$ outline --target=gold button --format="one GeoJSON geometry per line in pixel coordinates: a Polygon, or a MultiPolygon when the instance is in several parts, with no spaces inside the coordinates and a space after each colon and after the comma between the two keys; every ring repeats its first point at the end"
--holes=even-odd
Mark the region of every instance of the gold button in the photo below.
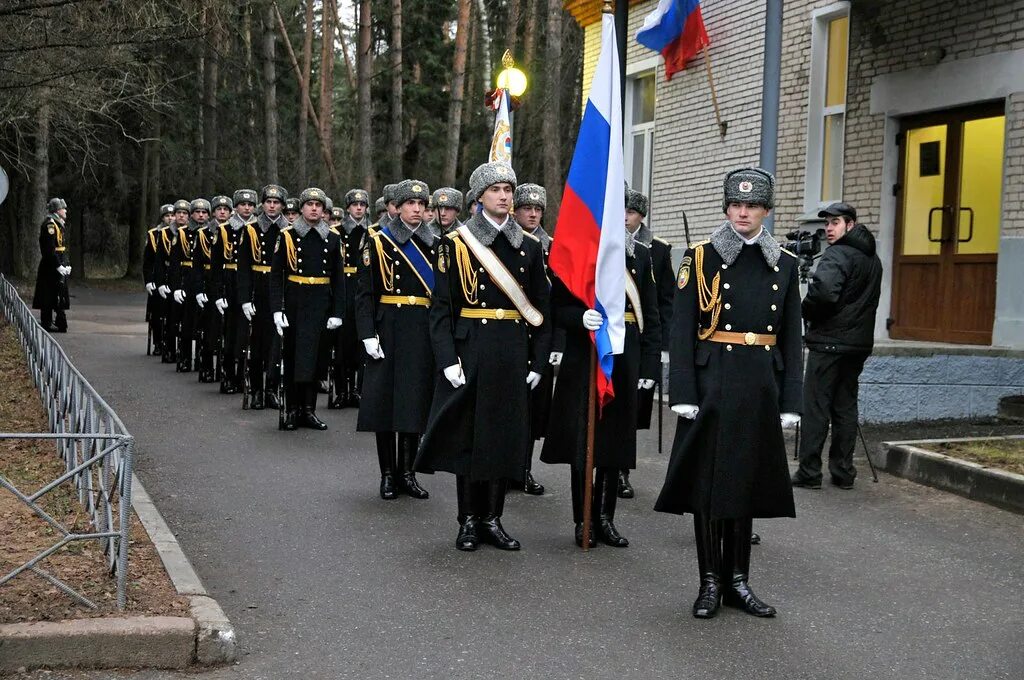
{"type": "Polygon", "coordinates": [[[732,329],[732,328],[731,324],[726,324],[725,327],[726,330],[728,331],[732,329]]]}
{"type": "Polygon", "coordinates": [[[773,326],[769,325],[767,327],[767,331],[769,331],[769,332],[773,330],[773,326]]]}
{"type": "Polygon", "coordinates": [[[777,305],[773,304],[771,306],[771,310],[773,311],[777,311],[777,305]]]}
{"type": "Polygon", "coordinates": [[[487,319],[482,319],[481,322],[483,324],[487,324],[487,319]]]}
{"type": "Polygon", "coordinates": [[[480,269],[479,267],[479,272],[481,273],[485,273],[485,269],[481,267],[480,269]]]}
{"type": "Polygon", "coordinates": [[[635,269],[631,269],[631,273],[635,275],[636,274],[636,270],[635,269]]]}
{"type": "Polygon", "coordinates": [[[397,294],[401,294],[401,290],[399,289],[398,289],[394,292],[397,294]]]}
{"type": "Polygon", "coordinates": [[[481,302],[481,307],[485,307],[488,305],[485,302],[481,302]]]}
{"type": "Polygon", "coordinates": [[[414,304],[415,302],[415,296],[411,295],[409,295],[408,298],[408,300],[410,304],[414,304]]]}
{"type": "Polygon", "coordinates": [[[479,289],[483,290],[487,287],[483,284],[480,284],[479,287],[479,289]]]}
{"type": "Polygon", "coordinates": [[[773,284],[772,289],[773,287],[773,290],[777,291],[779,288],[778,284],[773,284]]]}
{"type": "Polygon", "coordinates": [[[728,351],[732,351],[732,346],[731,344],[727,344],[726,346],[726,350],[728,351]]]}
{"type": "Polygon", "coordinates": [[[780,270],[781,269],[777,266],[776,266],[773,268],[775,272],[779,272],[780,270]]]}
{"type": "Polygon", "coordinates": [[[729,283],[725,283],[723,287],[725,288],[723,289],[728,289],[730,288],[730,284],[729,283]]]}
{"type": "Polygon", "coordinates": [[[526,255],[524,251],[520,251],[520,255],[523,256],[525,256],[526,255]]]}
{"type": "Polygon", "coordinates": [[[495,311],[495,317],[499,320],[501,320],[505,318],[505,310],[500,308],[496,310],[495,311]]]}
{"type": "Polygon", "coordinates": [[[770,351],[771,347],[770,345],[765,345],[764,347],[766,351],[770,351]]]}
{"type": "Polygon", "coordinates": [[[394,277],[394,278],[399,279],[400,279],[400,274],[398,274],[396,273],[394,277]]]}
{"type": "Polygon", "coordinates": [[[525,268],[521,267],[520,268],[520,272],[525,272],[525,268]]]}
{"type": "Polygon", "coordinates": [[[724,263],[721,266],[721,267],[723,270],[728,269],[728,264],[724,263]]]}
{"type": "Polygon", "coordinates": [[[758,339],[756,334],[752,332],[747,332],[744,336],[744,343],[749,346],[755,345],[758,339]]]}
{"type": "Polygon", "coordinates": [[[731,309],[731,303],[725,303],[723,307],[727,310],[731,309]]]}

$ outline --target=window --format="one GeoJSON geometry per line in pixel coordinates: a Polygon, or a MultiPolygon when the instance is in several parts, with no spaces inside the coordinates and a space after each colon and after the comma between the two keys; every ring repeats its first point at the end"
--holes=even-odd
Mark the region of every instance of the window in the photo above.
{"type": "Polygon", "coordinates": [[[624,113],[625,131],[625,147],[624,151],[625,177],[630,187],[650,197],[653,160],[653,150],[655,119],[656,85],[654,71],[647,71],[627,77],[626,90],[626,109],[624,113]]]}
{"type": "Polygon", "coordinates": [[[812,13],[811,73],[809,85],[807,171],[805,183],[805,210],[811,211],[818,206],[842,199],[849,39],[849,2],[840,2],[812,13]]]}

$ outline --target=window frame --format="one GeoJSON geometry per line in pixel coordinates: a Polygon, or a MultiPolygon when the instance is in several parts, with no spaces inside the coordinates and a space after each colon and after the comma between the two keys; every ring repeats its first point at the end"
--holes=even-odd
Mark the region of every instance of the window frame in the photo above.
{"type": "Polygon", "coordinates": [[[649,205],[652,205],[654,140],[657,117],[657,91],[658,83],[657,74],[658,68],[663,62],[661,55],[627,64],[625,107],[623,112],[624,132],[624,173],[628,180],[632,178],[634,146],[634,137],[638,132],[651,141],[645,145],[643,164],[643,181],[647,186],[638,187],[630,182],[630,187],[647,195],[649,199],[649,205]],[[655,90],[655,107],[653,119],[649,122],[633,125],[633,94],[636,81],[646,77],[652,77],[655,90]]]}
{"type": "Polygon", "coordinates": [[[848,40],[846,90],[841,105],[825,106],[828,71],[829,25],[831,21],[845,17],[850,18],[850,2],[842,1],[811,11],[811,51],[808,96],[807,142],[805,163],[804,212],[814,211],[834,201],[842,200],[845,166],[845,138],[846,134],[849,86],[849,44],[848,40]],[[843,114],[843,134],[840,140],[840,156],[839,179],[840,195],[822,200],[822,181],[824,173],[824,147],[826,118],[838,114],[843,114]]]}

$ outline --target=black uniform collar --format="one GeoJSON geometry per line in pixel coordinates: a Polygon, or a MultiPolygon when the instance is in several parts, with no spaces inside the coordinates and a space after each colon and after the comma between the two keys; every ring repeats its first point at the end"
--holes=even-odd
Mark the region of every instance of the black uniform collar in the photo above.
{"type": "Polygon", "coordinates": [[[515,220],[511,213],[499,231],[489,219],[485,218],[482,210],[469,217],[464,226],[484,245],[490,248],[499,233],[503,234],[513,247],[519,248],[525,238],[523,229],[515,220]]]}
{"type": "MultiPolygon", "coordinates": [[[[745,244],[730,222],[726,221],[713,232],[710,239],[712,245],[726,264],[732,265],[745,244]]],[[[755,244],[759,247],[766,263],[771,267],[776,266],[781,256],[781,248],[771,235],[767,229],[762,228],[760,235],[755,244]]]]}

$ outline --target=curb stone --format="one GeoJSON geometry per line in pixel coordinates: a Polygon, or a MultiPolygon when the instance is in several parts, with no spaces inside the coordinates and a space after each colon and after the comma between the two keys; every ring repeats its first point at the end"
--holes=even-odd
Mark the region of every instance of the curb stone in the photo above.
{"type": "Polygon", "coordinates": [[[1024,475],[987,467],[921,448],[920,445],[959,442],[1011,439],[1024,439],[1024,435],[1005,437],[990,437],[883,442],[881,447],[884,458],[879,467],[890,474],[1020,514],[1024,514],[1024,475]]]}
{"type": "Polygon", "coordinates": [[[0,674],[39,667],[124,668],[183,669],[193,665],[232,664],[238,657],[236,634],[231,623],[217,601],[210,596],[166,523],[138,478],[133,475],[133,508],[154,545],[178,594],[189,597],[191,617],[142,616],[10,624],[0,625],[0,674]]]}

